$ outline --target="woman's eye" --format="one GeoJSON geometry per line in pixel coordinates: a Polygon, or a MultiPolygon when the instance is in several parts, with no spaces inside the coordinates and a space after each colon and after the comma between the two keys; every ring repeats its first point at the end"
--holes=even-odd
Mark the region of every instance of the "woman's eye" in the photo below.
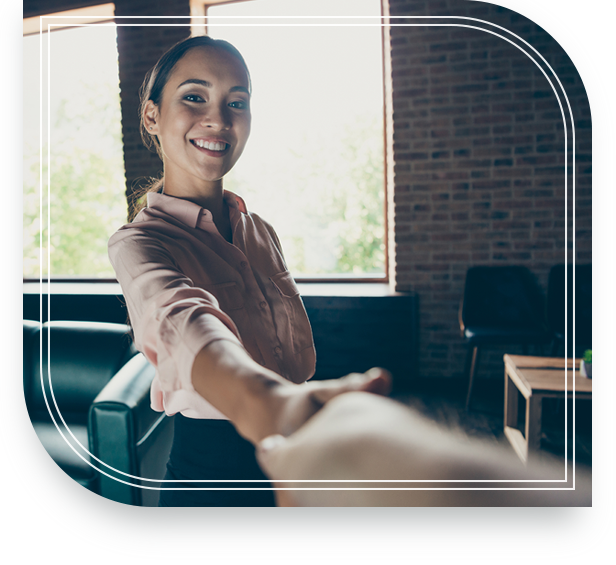
{"type": "Polygon", "coordinates": [[[237,100],[239,101],[230,102],[229,105],[230,107],[242,110],[248,109],[249,105],[247,101],[237,100]]]}
{"type": "Polygon", "coordinates": [[[190,102],[203,102],[204,100],[200,96],[192,94],[191,94],[184,96],[184,99],[190,102]]]}

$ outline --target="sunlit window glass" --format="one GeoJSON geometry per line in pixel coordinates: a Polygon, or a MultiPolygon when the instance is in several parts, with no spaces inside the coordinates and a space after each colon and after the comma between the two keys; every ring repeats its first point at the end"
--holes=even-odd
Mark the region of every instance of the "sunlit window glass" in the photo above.
{"type": "Polygon", "coordinates": [[[296,276],[342,276],[379,277],[385,273],[384,217],[382,29],[377,25],[362,27],[232,26],[223,16],[319,14],[330,14],[333,5],[343,14],[380,16],[380,0],[338,0],[324,4],[310,0],[298,0],[292,3],[275,0],[256,0],[208,7],[208,33],[213,37],[226,39],[235,45],[244,56],[251,73],[253,87],[252,108],[253,120],[251,138],[240,161],[227,177],[225,187],[243,196],[250,208],[272,223],[279,234],[289,267],[296,276]]]}
{"type": "Polygon", "coordinates": [[[49,38],[49,90],[45,80],[42,90],[39,81],[39,58],[40,38],[38,34],[24,37],[24,277],[52,276],[57,277],[114,277],[107,255],[107,239],[126,219],[125,181],[122,151],[116,27],[104,25],[59,30],[43,35],[45,69],[47,66],[47,42],[49,38]],[[40,145],[39,107],[41,90],[43,104],[43,132],[42,140],[43,173],[42,185],[39,172],[41,154],[40,145]],[[43,194],[43,216],[41,224],[40,207],[41,187],[43,194]],[[49,138],[47,134],[47,106],[49,102],[49,138]],[[47,198],[48,166],[49,170],[49,202],[47,198]],[[47,222],[47,204],[49,208],[49,226],[47,222]],[[50,267],[46,259],[49,250],[50,267]]]}

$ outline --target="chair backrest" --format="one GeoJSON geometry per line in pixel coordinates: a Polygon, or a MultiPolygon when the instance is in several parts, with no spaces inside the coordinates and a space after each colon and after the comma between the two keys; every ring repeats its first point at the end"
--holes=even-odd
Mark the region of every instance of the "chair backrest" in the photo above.
{"type": "Polygon", "coordinates": [[[465,285],[461,316],[464,327],[479,326],[521,328],[543,326],[544,300],[542,292],[535,278],[527,268],[519,266],[478,266],[469,268],[466,275],[465,285]]]}
{"type": "MultiPolygon", "coordinates": [[[[24,364],[24,387],[27,405],[32,419],[47,418],[47,409],[43,392],[43,383],[48,402],[52,402],[49,381],[53,389],[53,395],[60,411],[67,421],[78,421],[83,423],[87,422],[87,412],[95,397],[121,367],[137,352],[128,334],[128,326],[120,324],[89,322],[67,322],[55,321],[42,324],[42,357],[40,345],[31,343],[29,349],[30,361],[24,364]]],[[[24,321],[24,335],[31,330],[28,323],[28,331],[24,321]]]]}
{"type": "MultiPolygon", "coordinates": [[[[564,340],[565,328],[567,328],[569,355],[572,355],[573,325],[573,301],[574,291],[573,278],[573,264],[562,264],[553,266],[549,273],[546,311],[546,315],[549,327],[556,337],[564,340]],[[565,276],[567,280],[567,297],[565,298],[565,276]],[[565,319],[565,299],[567,305],[567,315],[565,319]]],[[[576,349],[580,350],[592,348],[592,264],[575,265],[575,311],[576,325],[575,329],[576,349]]]]}

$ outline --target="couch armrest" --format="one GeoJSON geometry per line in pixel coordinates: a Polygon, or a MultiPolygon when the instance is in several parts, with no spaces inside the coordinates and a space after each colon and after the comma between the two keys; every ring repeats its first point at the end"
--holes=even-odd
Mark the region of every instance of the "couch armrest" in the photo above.
{"type": "Polygon", "coordinates": [[[101,461],[96,464],[105,474],[99,474],[97,492],[106,498],[133,505],[156,505],[160,483],[138,479],[150,479],[159,480],[163,478],[172,440],[172,419],[150,409],[150,387],[155,371],[143,355],[139,354],[134,357],[112,378],[95,399],[89,411],[88,424],[89,443],[92,454],[101,461]],[[145,490],[139,486],[153,487],[145,490]]]}

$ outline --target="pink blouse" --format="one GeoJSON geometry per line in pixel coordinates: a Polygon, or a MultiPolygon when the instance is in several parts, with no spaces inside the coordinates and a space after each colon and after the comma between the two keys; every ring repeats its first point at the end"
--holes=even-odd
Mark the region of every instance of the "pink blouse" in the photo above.
{"type": "Polygon", "coordinates": [[[314,374],[316,357],[310,324],[296,285],[286,266],[279,241],[272,227],[256,214],[248,212],[242,198],[226,190],[224,196],[229,208],[234,244],[228,243],[219,233],[209,211],[189,201],[156,193],[147,194],[147,207],[140,211],[133,222],[120,228],[109,240],[109,256],[123,291],[134,333],[135,345],[157,369],[151,389],[152,409],[171,415],[178,412],[193,418],[227,419],[193,389],[191,377],[192,364],[199,351],[216,340],[228,340],[242,345],[255,361],[296,383],[304,382],[314,374]]]}

